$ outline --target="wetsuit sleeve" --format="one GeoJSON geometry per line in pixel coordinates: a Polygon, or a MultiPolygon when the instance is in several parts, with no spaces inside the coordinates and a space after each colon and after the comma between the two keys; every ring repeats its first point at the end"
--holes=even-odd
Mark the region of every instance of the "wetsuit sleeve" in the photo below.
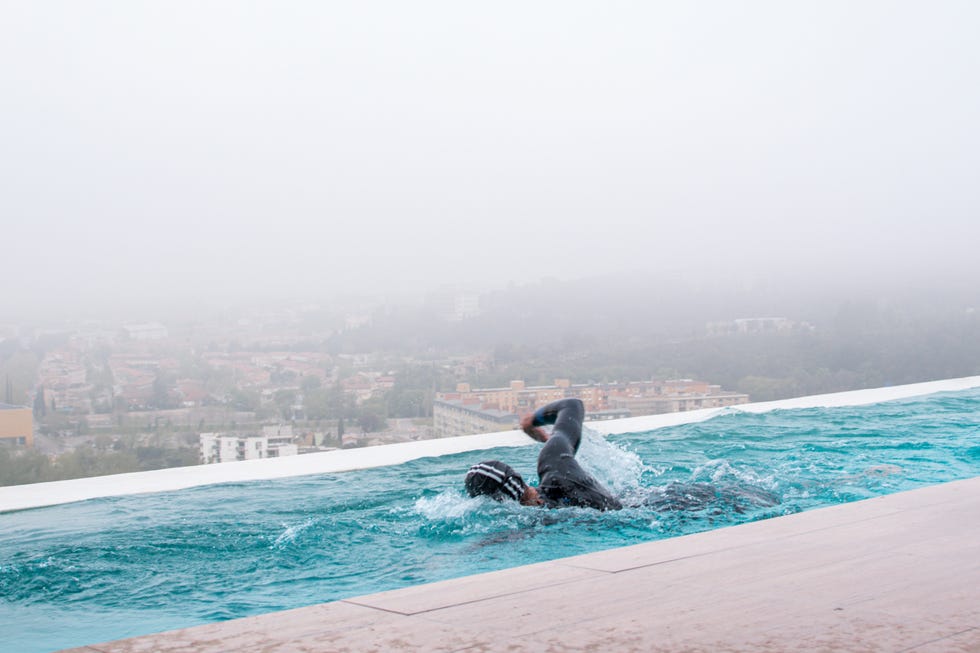
{"type": "Polygon", "coordinates": [[[569,439],[575,453],[579,447],[585,412],[583,402],[576,398],[565,398],[551,403],[536,410],[533,419],[533,426],[540,426],[553,423],[555,431],[564,433],[569,439]]]}

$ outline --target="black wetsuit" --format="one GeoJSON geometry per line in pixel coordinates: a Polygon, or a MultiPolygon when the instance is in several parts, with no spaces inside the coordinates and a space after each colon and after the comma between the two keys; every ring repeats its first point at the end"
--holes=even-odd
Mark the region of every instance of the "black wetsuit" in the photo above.
{"type": "Polygon", "coordinates": [[[581,400],[570,398],[554,402],[537,410],[534,414],[534,426],[554,424],[554,430],[539,454],[537,468],[540,483],[538,489],[542,498],[549,507],[575,506],[595,508],[600,510],[621,509],[623,505],[605,488],[579,465],[575,458],[580,442],[585,411],[581,400]]]}

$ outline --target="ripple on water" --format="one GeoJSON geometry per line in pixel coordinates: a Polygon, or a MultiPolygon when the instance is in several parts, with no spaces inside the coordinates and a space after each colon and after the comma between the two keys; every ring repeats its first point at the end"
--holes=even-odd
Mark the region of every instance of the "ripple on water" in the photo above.
{"type": "Polygon", "coordinates": [[[867,406],[836,409],[781,410],[763,414],[728,413],[702,423],[604,438],[588,432],[579,451],[582,463],[625,500],[625,510],[605,513],[582,509],[543,510],[464,496],[461,477],[474,459],[499,458],[532,481],[539,444],[431,458],[387,468],[269,481],[201,487],[179,492],[111,498],[0,515],[0,637],[7,650],[42,651],[304,605],[763,519],[980,474],[980,447],[976,444],[980,419],[980,390],[867,406]]]}

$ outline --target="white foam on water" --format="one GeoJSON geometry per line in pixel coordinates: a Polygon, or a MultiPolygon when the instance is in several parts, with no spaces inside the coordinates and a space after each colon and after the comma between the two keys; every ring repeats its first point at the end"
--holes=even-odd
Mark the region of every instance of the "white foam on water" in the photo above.
{"type": "Polygon", "coordinates": [[[482,502],[479,498],[464,498],[458,492],[446,490],[434,496],[418,498],[415,503],[415,510],[427,520],[436,521],[451,519],[460,519],[478,509],[482,502]]]}
{"type": "Polygon", "coordinates": [[[607,440],[600,434],[587,426],[584,430],[578,453],[576,457],[583,467],[615,495],[620,495],[639,486],[642,474],[647,468],[637,454],[607,440]]]}
{"type": "Polygon", "coordinates": [[[448,537],[452,538],[462,536],[499,534],[504,531],[521,532],[539,522],[541,518],[541,511],[535,507],[522,506],[515,501],[496,501],[487,497],[466,497],[456,490],[446,490],[436,495],[417,499],[414,505],[414,512],[423,518],[424,524],[421,529],[427,536],[439,539],[448,537]]]}
{"type": "MultiPolygon", "coordinates": [[[[413,442],[268,459],[186,467],[7,487],[0,487],[0,512],[67,503],[95,498],[174,490],[221,483],[265,480],[313,474],[332,473],[398,464],[420,458],[502,447],[529,446],[529,439],[519,430],[413,442]]],[[[956,391],[980,387],[980,376],[962,378],[742,405],[723,409],[710,409],[590,423],[590,428],[603,435],[648,431],[670,426],[697,422],[734,411],[756,413],[780,409],[831,407],[864,405],[946,391],[956,391]]],[[[596,476],[613,487],[625,482],[631,471],[620,477],[621,470],[602,468],[602,462],[588,457],[588,467],[597,470],[596,476]]]]}
{"type": "Polygon", "coordinates": [[[732,482],[770,489],[775,489],[777,485],[774,474],[766,475],[761,475],[750,469],[738,469],[732,466],[727,459],[713,459],[706,462],[694,469],[691,474],[691,482],[709,482],[715,484],[726,482],[732,482]]]}
{"type": "Polygon", "coordinates": [[[298,524],[292,525],[283,524],[284,530],[276,539],[273,544],[273,548],[281,547],[293,542],[300,533],[312,526],[316,522],[312,517],[298,524]]]}

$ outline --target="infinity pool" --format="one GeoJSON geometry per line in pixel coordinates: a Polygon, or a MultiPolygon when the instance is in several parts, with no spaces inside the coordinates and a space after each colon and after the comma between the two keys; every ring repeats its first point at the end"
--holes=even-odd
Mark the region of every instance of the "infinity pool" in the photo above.
{"type": "Polygon", "coordinates": [[[174,492],[91,500],[72,504],[0,514],[0,641],[7,652],[40,652],[295,607],[706,530],[980,475],[980,390],[976,389],[858,407],[782,410],[759,414],[731,413],[698,423],[639,433],[586,437],[579,455],[585,466],[633,507],[607,514],[583,509],[545,510],[464,497],[461,477],[470,463],[491,457],[505,460],[532,481],[539,445],[457,454],[368,470],[278,480],[208,486],[174,492]]]}

